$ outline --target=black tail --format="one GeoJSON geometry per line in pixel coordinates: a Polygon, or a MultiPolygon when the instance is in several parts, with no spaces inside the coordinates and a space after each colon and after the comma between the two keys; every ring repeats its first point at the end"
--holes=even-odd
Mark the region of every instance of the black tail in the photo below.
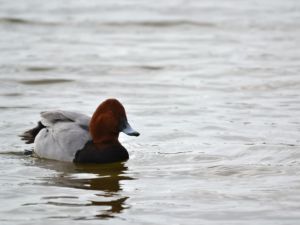
{"type": "Polygon", "coordinates": [[[35,138],[40,131],[42,129],[46,127],[39,121],[37,126],[31,129],[24,132],[24,133],[18,136],[21,137],[21,140],[24,140],[26,144],[29,144],[34,143],[35,138]]]}

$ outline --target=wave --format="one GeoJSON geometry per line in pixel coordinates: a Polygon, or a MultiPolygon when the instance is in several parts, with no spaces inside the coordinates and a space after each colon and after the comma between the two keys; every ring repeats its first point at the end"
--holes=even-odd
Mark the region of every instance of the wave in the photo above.
{"type": "Polygon", "coordinates": [[[60,22],[40,21],[21,18],[9,17],[4,17],[0,18],[0,24],[9,24],[32,25],[43,25],[47,26],[70,25],[82,25],[80,24],[89,25],[101,26],[120,27],[132,27],[130,26],[139,27],[157,27],[157,28],[161,27],[163,28],[168,27],[183,26],[206,27],[215,27],[218,26],[214,23],[201,21],[183,20],[164,20],[158,21],[160,20],[154,21],[115,21],[117,22],[111,21],[113,22],[107,21],[100,21],[94,20],[96,21],[85,20],[77,22],[66,22],[62,21],[60,22]]]}

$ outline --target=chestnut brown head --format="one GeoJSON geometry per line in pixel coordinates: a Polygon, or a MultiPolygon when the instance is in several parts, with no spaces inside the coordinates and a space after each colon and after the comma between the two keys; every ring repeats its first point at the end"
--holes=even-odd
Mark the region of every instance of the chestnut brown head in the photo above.
{"type": "Polygon", "coordinates": [[[133,136],[139,136],[138,132],[132,129],[128,122],[125,110],[122,104],[116,99],[107,99],[99,105],[93,115],[89,125],[89,129],[94,143],[109,142],[118,141],[119,132],[123,132],[128,135],[133,136]]]}

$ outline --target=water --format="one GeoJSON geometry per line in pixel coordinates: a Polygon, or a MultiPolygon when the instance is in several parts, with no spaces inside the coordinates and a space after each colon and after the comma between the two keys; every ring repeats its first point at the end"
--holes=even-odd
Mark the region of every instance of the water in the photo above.
{"type": "Polygon", "coordinates": [[[210,1],[133,1],[65,1],[53,0],[47,3],[35,0],[19,1],[0,0],[0,75],[0,221],[1,225],[50,224],[148,224],[299,224],[300,220],[300,95],[300,50],[300,2],[296,0],[210,1]],[[130,161],[109,165],[76,165],[32,158],[22,155],[23,150],[32,148],[22,143],[17,135],[34,125],[39,118],[39,112],[51,109],[78,110],[91,115],[99,103],[109,97],[117,97],[126,107],[130,124],[142,134],[137,138],[121,135],[120,140],[129,151],[130,161]]]}

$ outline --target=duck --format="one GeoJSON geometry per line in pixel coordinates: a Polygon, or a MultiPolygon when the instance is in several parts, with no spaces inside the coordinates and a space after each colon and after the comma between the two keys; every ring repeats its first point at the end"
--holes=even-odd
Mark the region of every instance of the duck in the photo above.
{"type": "Polygon", "coordinates": [[[111,163],[129,160],[129,155],[127,149],[118,141],[119,133],[122,132],[130,136],[139,136],[140,134],[132,128],[128,122],[126,112],[124,107],[118,99],[110,98],[101,103],[91,117],[78,112],[61,110],[45,111],[40,113],[41,119],[37,124],[37,126],[19,135],[26,144],[34,144],[32,154],[39,158],[49,159],[68,162],[79,163],[111,163]]]}

